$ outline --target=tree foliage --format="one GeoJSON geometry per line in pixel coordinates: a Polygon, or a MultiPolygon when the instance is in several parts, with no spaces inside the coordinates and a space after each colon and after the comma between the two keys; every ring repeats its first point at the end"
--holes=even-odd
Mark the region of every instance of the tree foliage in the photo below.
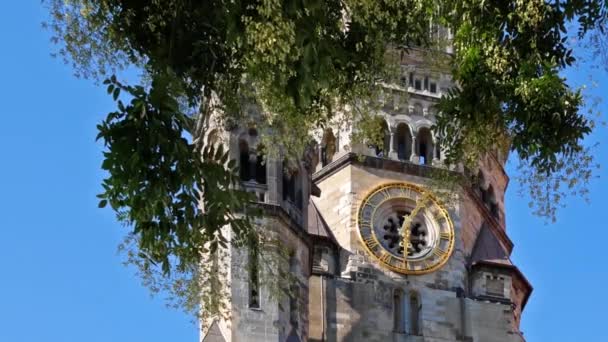
{"type": "MultiPolygon", "coordinates": [[[[98,128],[105,147],[103,168],[109,172],[104,182],[100,206],[110,205],[130,228],[143,269],[159,266],[164,277],[176,271],[189,274],[203,262],[202,255],[226,243],[220,228],[230,224],[239,243],[256,244],[258,238],[253,227],[254,212],[249,209],[247,195],[238,190],[235,165],[222,147],[201,145],[205,125],[195,124],[209,120],[210,113],[222,112],[224,121],[239,120],[244,103],[254,103],[262,109],[263,117],[256,123],[275,132],[271,146],[287,146],[295,156],[302,152],[311,129],[325,126],[340,113],[340,118],[358,126],[355,131],[362,141],[368,135],[374,140],[373,104],[381,84],[391,82],[394,61],[386,51],[406,51],[415,46],[433,51],[444,49],[443,42],[432,35],[433,23],[451,29],[452,54],[443,54],[456,85],[439,102],[435,131],[447,148],[447,163],[474,166],[484,153],[493,153],[498,146],[512,150],[532,174],[543,178],[562,173],[561,183],[589,170],[593,161],[575,164],[579,167],[563,174],[569,160],[589,157],[581,142],[593,126],[581,111],[581,91],[572,88],[559,73],[575,61],[568,37],[585,35],[603,17],[602,2],[585,0],[556,1],[418,0],[238,0],[234,1],[214,0],[199,2],[180,0],[46,0],[51,16],[48,25],[64,59],[73,65],[77,75],[101,80],[131,64],[141,69],[152,83],[133,86],[124,85],[113,76],[105,82],[119,109],[109,114],[98,128]],[[121,91],[128,93],[129,105],[118,100],[121,91]],[[197,117],[186,115],[183,106],[196,109],[197,117]],[[574,22],[576,29],[567,29],[574,22]]],[[[542,215],[555,215],[553,210],[540,205],[542,215]]]]}

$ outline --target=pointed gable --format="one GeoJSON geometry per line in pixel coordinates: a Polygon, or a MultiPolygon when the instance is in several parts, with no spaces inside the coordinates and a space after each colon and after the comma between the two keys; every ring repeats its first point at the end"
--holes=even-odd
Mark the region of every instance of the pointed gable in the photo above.
{"type": "Polygon", "coordinates": [[[286,340],[286,342],[301,342],[300,338],[299,338],[295,329],[292,329],[289,335],[286,340]]]}
{"type": "Polygon", "coordinates": [[[308,233],[315,239],[319,239],[327,241],[333,243],[336,247],[339,246],[332,232],[323,218],[313,201],[309,201],[308,210],[308,233]]]}
{"type": "Polygon", "coordinates": [[[217,320],[215,320],[211,325],[207,333],[203,339],[202,338],[202,342],[226,342],[226,340],[223,335],[220,328],[217,320]]]}
{"type": "Polygon", "coordinates": [[[480,230],[471,254],[470,264],[474,265],[481,262],[499,264],[511,266],[513,265],[507,252],[493,232],[484,224],[480,230]]]}

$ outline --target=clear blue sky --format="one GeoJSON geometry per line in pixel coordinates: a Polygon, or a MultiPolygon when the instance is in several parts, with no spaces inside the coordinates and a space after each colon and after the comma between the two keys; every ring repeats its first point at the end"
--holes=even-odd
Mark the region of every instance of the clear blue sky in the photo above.
{"type": "MultiPolygon", "coordinates": [[[[113,106],[105,91],[89,82],[75,79],[69,67],[49,56],[51,45],[40,25],[46,14],[39,1],[7,1],[0,13],[0,34],[3,49],[0,58],[0,152],[1,158],[0,177],[0,342],[197,341],[198,332],[190,317],[166,307],[160,299],[152,299],[132,270],[122,266],[116,248],[126,230],[116,223],[110,210],[98,210],[96,197],[103,174],[100,169],[102,147],[95,142],[95,126],[113,106]]],[[[590,205],[573,198],[560,213],[558,224],[545,226],[543,221],[530,215],[526,200],[518,197],[514,180],[507,195],[508,230],[515,244],[513,259],[528,277],[535,289],[523,317],[523,330],[529,342],[608,341],[608,331],[605,327],[605,309],[608,305],[606,256],[608,237],[607,171],[601,170],[601,179],[593,182],[590,205]]],[[[604,169],[608,166],[608,136],[602,127],[589,141],[602,143],[597,152],[604,169]]],[[[604,81],[596,92],[604,94],[608,83],[604,81]]],[[[589,73],[584,69],[572,74],[581,77],[589,73]]],[[[607,76],[596,72],[596,79],[607,76]]]]}

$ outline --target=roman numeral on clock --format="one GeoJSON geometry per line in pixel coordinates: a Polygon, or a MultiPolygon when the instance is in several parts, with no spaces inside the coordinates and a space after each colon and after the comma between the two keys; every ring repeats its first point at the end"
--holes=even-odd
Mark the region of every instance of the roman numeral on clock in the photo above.
{"type": "Polygon", "coordinates": [[[435,211],[433,214],[434,217],[437,222],[441,222],[446,220],[446,218],[444,212],[440,211],[435,211]]]}
{"type": "Polygon", "coordinates": [[[437,248],[433,250],[433,254],[436,256],[441,258],[446,255],[446,251],[443,250],[439,248],[437,248]]]}
{"type": "Polygon", "coordinates": [[[393,258],[394,257],[390,254],[386,252],[382,252],[379,257],[380,261],[384,262],[385,263],[390,264],[393,258]]]}
{"type": "Polygon", "coordinates": [[[440,238],[446,240],[450,240],[451,236],[451,233],[449,232],[444,232],[440,233],[440,238]]]}
{"type": "Polygon", "coordinates": [[[371,249],[376,248],[374,247],[378,246],[378,243],[374,237],[371,236],[364,239],[365,244],[371,249]]]}
{"type": "Polygon", "coordinates": [[[381,195],[383,199],[389,198],[392,197],[389,189],[385,188],[385,189],[380,190],[379,195],[381,195]]]}

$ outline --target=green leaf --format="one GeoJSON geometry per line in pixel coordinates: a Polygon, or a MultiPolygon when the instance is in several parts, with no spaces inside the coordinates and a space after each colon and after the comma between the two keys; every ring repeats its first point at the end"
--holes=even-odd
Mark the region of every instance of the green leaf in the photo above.
{"type": "Polygon", "coordinates": [[[120,88],[115,88],[113,92],[113,99],[116,101],[118,98],[120,94],[120,88]]]}

